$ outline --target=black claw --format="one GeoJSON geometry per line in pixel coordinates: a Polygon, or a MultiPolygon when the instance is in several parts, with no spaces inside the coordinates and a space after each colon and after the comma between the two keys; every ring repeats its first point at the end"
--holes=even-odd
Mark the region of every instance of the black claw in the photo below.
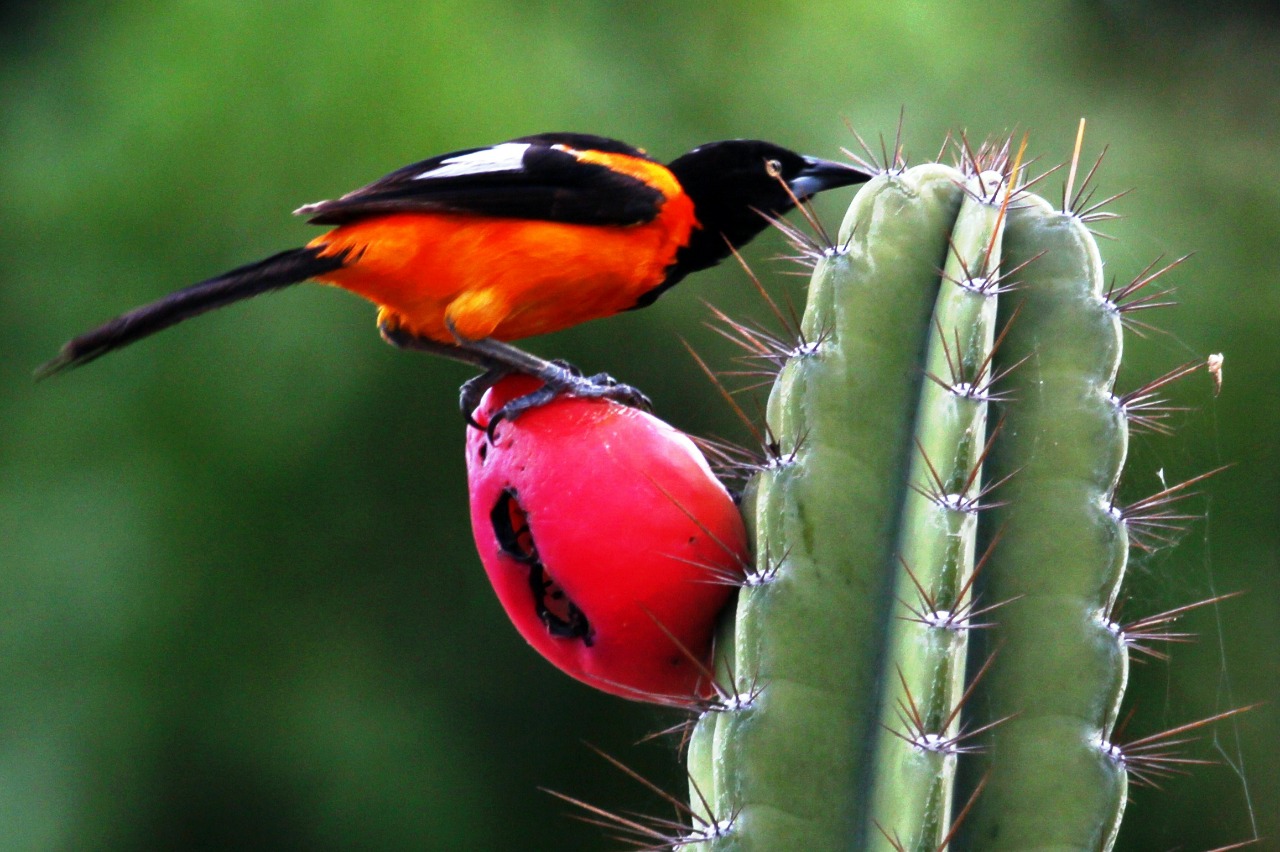
{"type": "Polygon", "coordinates": [[[463,416],[466,426],[481,431],[486,431],[486,427],[482,426],[478,421],[474,419],[470,412],[474,410],[474,406],[468,406],[465,395],[465,385],[461,407],[463,416]]]}
{"type": "Polygon", "coordinates": [[[491,418],[487,427],[484,428],[487,442],[491,445],[496,444],[496,428],[501,421],[506,418],[506,405],[495,413],[491,418]]]}
{"type": "Polygon", "coordinates": [[[545,385],[539,389],[515,398],[506,403],[491,417],[487,430],[487,435],[491,444],[495,441],[496,427],[502,420],[514,420],[525,412],[550,402],[562,392],[562,388],[545,385]]]}
{"type": "Polygon", "coordinates": [[[467,425],[478,430],[486,431],[491,443],[493,438],[493,430],[499,417],[495,417],[488,427],[482,426],[473,418],[472,413],[478,408],[484,393],[496,384],[509,373],[503,369],[493,368],[464,382],[461,387],[459,399],[461,411],[467,425]]]}

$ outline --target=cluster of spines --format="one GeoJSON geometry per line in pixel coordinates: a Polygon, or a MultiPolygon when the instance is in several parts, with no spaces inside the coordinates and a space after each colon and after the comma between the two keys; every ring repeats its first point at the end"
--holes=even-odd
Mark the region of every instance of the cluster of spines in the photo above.
{"type": "MultiPolygon", "coordinates": [[[[987,529],[984,554],[975,560],[974,520],[979,513],[1005,504],[989,496],[998,485],[1021,474],[1021,468],[1004,471],[995,481],[981,473],[1004,419],[989,425],[987,437],[952,457],[945,473],[917,435],[912,497],[953,522],[943,524],[944,549],[953,563],[942,586],[922,578],[903,552],[895,555],[907,583],[898,582],[896,621],[910,623],[954,645],[941,658],[964,647],[969,631],[996,624],[996,609],[1020,602],[1021,592],[980,603],[977,591],[982,571],[999,547],[1008,522],[987,529]]],[[[639,849],[714,849],[738,832],[742,810],[725,806],[731,781],[720,777],[713,753],[734,733],[720,721],[757,712],[770,683],[757,672],[734,671],[735,625],[730,621],[721,632],[713,698],[686,702],[696,715],[680,726],[688,756],[690,804],[677,803],[676,820],[612,813],[561,795],[615,830],[639,849]]],[[[946,670],[947,689],[913,686],[899,665],[884,689],[885,733],[909,749],[953,765],[960,756],[981,754],[996,729],[1020,713],[984,717],[965,710],[1003,649],[990,642],[967,678],[946,670]]],[[[1017,402],[1004,380],[1033,355],[1026,352],[1000,358],[996,356],[1024,304],[1019,299],[995,335],[989,329],[965,342],[959,329],[936,317],[931,322],[935,357],[923,377],[985,425],[989,404],[1017,402]]],[[[796,362],[816,356],[835,336],[834,324],[806,312],[806,326],[797,321],[793,309],[781,310],[747,269],[782,330],[744,323],[714,309],[717,331],[742,348],[747,369],[719,374],[749,381],[749,391],[796,362]]],[[[873,804],[865,811],[883,843],[896,850],[945,849],[984,802],[995,769],[972,770],[963,807],[953,808],[951,773],[944,769],[907,830],[879,817],[873,804]]],[[[1235,710],[1119,744],[1114,708],[1088,744],[1123,776],[1140,785],[1203,762],[1177,753],[1194,730],[1239,712],[1235,710]]],[[[1121,449],[1113,476],[1104,476],[1104,511],[1136,546],[1147,550],[1163,546],[1195,515],[1172,507],[1195,493],[1191,488],[1218,471],[1209,471],[1122,507],[1113,498],[1124,454],[1121,449]]],[[[809,426],[783,423],[777,435],[769,419],[763,428],[751,427],[761,451],[748,451],[723,442],[704,442],[704,447],[732,478],[755,477],[745,488],[744,513],[754,522],[761,476],[774,476],[797,462],[809,438],[809,426]]],[[[1002,221],[1008,211],[1035,210],[1026,188],[1055,169],[1013,188],[1021,173],[1009,163],[1010,142],[973,151],[962,136],[957,145],[965,203],[997,208],[1002,221]]],[[[982,301],[1014,290],[1045,252],[1000,261],[998,224],[983,251],[963,251],[950,239],[941,281],[982,301]]],[[[1128,659],[1129,651],[1163,659],[1152,643],[1189,641],[1190,634],[1172,630],[1173,623],[1190,609],[1219,602],[1232,595],[1219,596],[1121,624],[1116,615],[1122,560],[1113,583],[1104,584],[1096,619],[1128,659]]],[[[1123,395],[1112,392],[1115,369],[1106,370],[1100,393],[1111,405],[1121,426],[1167,434],[1169,416],[1182,409],[1167,405],[1160,390],[1206,365],[1196,360],[1123,395]]],[[[1170,305],[1171,289],[1143,291],[1187,258],[1161,266],[1159,258],[1126,285],[1094,293],[1106,311],[1140,334],[1152,328],[1131,318],[1138,311],[1170,305]]],[[[1076,190],[1079,138],[1057,216],[1084,229],[1114,215],[1102,209],[1124,192],[1095,203],[1091,182],[1103,157],[1095,161],[1076,190]]],[[[802,204],[809,231],[779,223],[796,252],[788,257],[819,273],[849,249],[849,240],[835,241],[802,204]]],[[[757,563],[744,569],[743,592],[771,585],[788,566],[789,548],[777,553],[768,539],[776,530],[759,531],[757,563]]],[[[907,172],[899,138],[877,166],[881,174],[895,178],[907,172]]],[[[745,423],[755,422],[703,362],[698,360],[745,423]]],[[[1099,818],[1100,840],[1114,839],[1114,826],[1099,818]]],[[[1111,707],[1117,707],[1124,687],[1122,676],[1111,707]]]]}

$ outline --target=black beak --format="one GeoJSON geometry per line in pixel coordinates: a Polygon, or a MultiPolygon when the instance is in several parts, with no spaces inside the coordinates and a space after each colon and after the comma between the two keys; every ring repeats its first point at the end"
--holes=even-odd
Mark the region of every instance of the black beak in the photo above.
{"type": "Polygon", "coordinates": [[[851,165],[810,157],[804,157],[805,167],[787,183],[798,199],[804,200],[822,191],[869,181],[874,175],[851,165]]]}

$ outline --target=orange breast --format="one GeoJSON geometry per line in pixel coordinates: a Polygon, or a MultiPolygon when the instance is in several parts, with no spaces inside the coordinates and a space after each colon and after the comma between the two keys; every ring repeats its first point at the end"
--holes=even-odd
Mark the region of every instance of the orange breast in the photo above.
{"type": "Polygon", "coordinates": [[[400,214],[381,216],[340,227],[312,242],[330,252],[349,249],[354,263],[318,279],[358,294],[381,307],[380,317],[417,335],[453,344],[446,317],[464,338],[511,340],[551,332],[628,309],[646,292],[661,283],[679,248],[687,243],[695,222],[693,204],[664,168],[644,162],[645,182],[661,181],[667,199],[655,221],[635,226],[592,226],[450,214],[400,214]]]}

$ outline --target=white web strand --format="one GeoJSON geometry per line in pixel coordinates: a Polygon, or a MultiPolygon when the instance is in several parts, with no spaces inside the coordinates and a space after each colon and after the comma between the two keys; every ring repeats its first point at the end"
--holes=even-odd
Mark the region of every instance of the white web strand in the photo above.
{"type": "MultiPolygon", "coordinates": [[[[1233,754],[1229,753],[1215,725],[1212,737],[1212,748],[1219,754],[1223,762],[1238,778],[1246,810],[1248,814],[1252,839],[1256,841],[1260,839],[1256,813],[1245,764],[1238,715],[1228,719],[1233,754]]],[[[1239,706],[1236,702],[1228,665],[1220,603],[1215,601],[1212,605],[1219,662],[1219,697],[1217,709],[1231,709],[1239,706]]],[[[1212,508],[1212,495],[1206,495],[1206,503],[1204,523],[1204,568],[1210,597],[1218,596],[1213,566],[1210,531],[1213,517],[1212,508]]],[[[1215,447],[1220,450],[1216,405],[1211,415],[1215,447]]]]}

